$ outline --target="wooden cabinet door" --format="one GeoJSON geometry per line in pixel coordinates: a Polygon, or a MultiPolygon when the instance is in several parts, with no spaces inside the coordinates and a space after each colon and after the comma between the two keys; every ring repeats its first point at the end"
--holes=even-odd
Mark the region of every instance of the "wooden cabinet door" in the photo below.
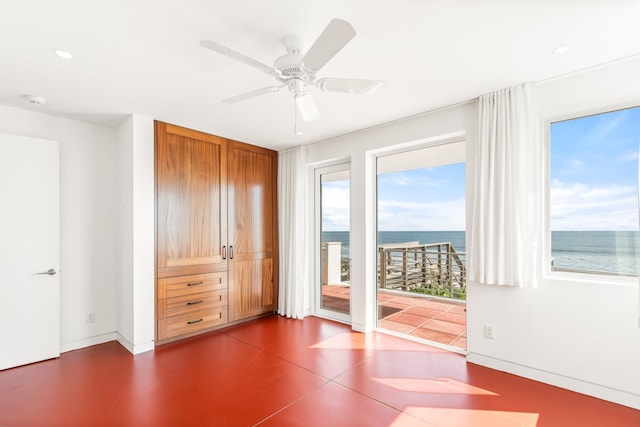
{"type": "Polygon", "coordinates": [[[277,152],[233,141],[230,140],[228,168],[228,207],[230,251],[229,256],[229,290],[230,320],[236,320],[276,310],[278,272],[277,241],[277,152]]]}
{"type": "Polygon", "coordinates": [[[221,271],[226,271],[227,219],[227,175],[226,171],[227,141],[222,138],[156,121],[157,262],[158,278],[221,271]]]}

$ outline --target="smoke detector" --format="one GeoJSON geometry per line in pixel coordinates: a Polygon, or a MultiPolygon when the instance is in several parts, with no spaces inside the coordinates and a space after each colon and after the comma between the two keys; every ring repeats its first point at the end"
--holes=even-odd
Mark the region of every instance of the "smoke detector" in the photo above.
{"type": "Polygon", "coordinates": [[[32,95],[26,95],[25,94],[24,99],[31,104],[36,105],[43,105],[45,104],[45,100],[41,97],[36,96],[32,95]]]}

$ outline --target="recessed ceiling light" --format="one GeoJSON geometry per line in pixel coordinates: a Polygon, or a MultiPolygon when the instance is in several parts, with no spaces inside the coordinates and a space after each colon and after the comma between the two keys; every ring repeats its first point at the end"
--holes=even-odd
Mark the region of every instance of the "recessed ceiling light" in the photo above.
{"type": "Polygon", "coordinates": [[[70,52],[60,49],[54,49],[53,51],[55,55],[56,55],[61,58],[66,59],[72,59],[73,57],[73,56],[70,52]]]}
{"type": "Polygon", "coordinates": [[[558,54],[558,55],[566,53],[572,49],[572,46],[569,44],[564,44],[555,48],[553,51],[554,54],[558,54]]]}

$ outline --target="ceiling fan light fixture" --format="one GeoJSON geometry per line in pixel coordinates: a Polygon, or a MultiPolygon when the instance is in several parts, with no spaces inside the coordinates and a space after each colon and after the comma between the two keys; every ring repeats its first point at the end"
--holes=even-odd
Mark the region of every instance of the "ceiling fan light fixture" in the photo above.
{"type": "Polygon", "coordinates": [[[299,116],[297,103],[296,103],[294,98],[294,104],[293,102],[294,108],[294,131],[295,135],[303,135],[303,131],[302,130],[299,126],[299,122],[298,117],[299,116]]]}
{"type": "Polygon", "coordinates": [[[294,95],[295,102],[303,120],[307,122],[315,120],[319,117],[319,113],[316,106],[314,101],[311,95],[307,93],[302,93],[294,95]]]}

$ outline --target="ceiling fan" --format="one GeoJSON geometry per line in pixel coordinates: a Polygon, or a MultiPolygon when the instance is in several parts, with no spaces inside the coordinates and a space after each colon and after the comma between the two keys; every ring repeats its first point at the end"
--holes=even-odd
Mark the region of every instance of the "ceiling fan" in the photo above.
{"type": "Polygon", "coordinates": [[[357,34],[351,24],[346,21],[338,19],[332,19],[311,47],[306,53],[302,53],[301,41],[299,37],[288,37],[283,40],[288,53],[276,59],[272,67],[236,51],[210,40],[200,41],[200,45],[252,67],[275,77],[278,84],[234,96],[222,101],[228,103],[234,103],[264,94],[276,92],[285,87],[293,94],[296,106],[304,121],[312,121],[320,116],[312,96],[308,91],[308,87],[315,87],[323,91],[359,94],[366,94],[371,92],[382,84],[382,81],[344,78],[317,78],[317,73],[357,34]]]}

